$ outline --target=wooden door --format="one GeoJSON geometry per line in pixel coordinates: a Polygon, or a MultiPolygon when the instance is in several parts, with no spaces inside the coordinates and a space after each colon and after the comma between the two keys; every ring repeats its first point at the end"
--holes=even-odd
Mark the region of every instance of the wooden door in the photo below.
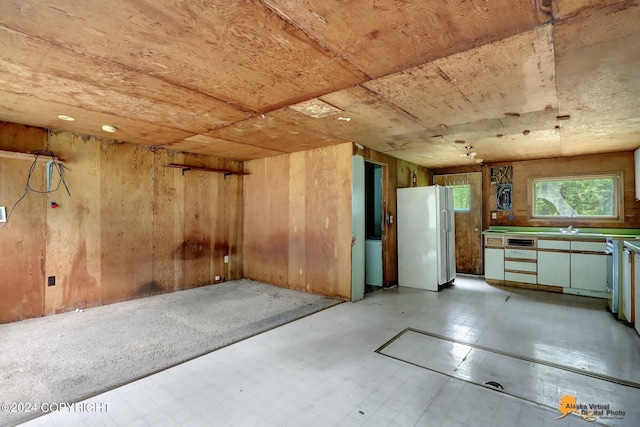
{"type": "Polygon", "coordinates": [[[445,175],[437,175],[433,177],[434,184],[453,187],[454,191],[455,210],[456,272],[476,275],[482,275],[482,236],[481,232],[482,216],[482,172],[445,175]]]}

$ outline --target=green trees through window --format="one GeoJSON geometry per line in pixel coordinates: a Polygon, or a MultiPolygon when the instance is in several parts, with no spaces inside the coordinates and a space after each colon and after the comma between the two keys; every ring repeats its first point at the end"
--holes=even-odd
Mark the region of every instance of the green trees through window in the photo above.
{"type": "Polygon", "coordinates": [[[446,187],[453,188],[454,192],[454,211],[466,211],[470,210],[470,184],[462,184],[460,185],[450,185],[446,187]]]}
{"type": "Polygon", "coordinates": [[[534,179],[533,186],[534,216],[557,217],[608,217],[613,218],[617,216],[617,185],[618,177],[613,175],[583,178],[534,179]]]}

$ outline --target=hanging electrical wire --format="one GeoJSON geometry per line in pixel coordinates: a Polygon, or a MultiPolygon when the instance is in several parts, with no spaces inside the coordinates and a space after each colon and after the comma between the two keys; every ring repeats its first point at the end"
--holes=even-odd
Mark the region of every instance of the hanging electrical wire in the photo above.
{"type": "Polygon", "coordinates": [[[46,194],[53,193],[59,190],[62,184],[70,197],[70,193],[64,177],[63,165],[56,161],[54,153],[50,151],[39,150],[34,152],[34,159],[30,167],[24,189],[23,193],[13,205],[7,214],[4,223],[0,223],[0,229],[2,229],[9,221],[13,212],[20,202],[25,198],[29,191],[39,194],[46,194]],[[39,156],[44,156],[51,157],[51,161],[49,162],[54,169],[58,172],[59,180],[56,188],[52,189],[49,188],[49,182],[46,190],[42,190],[34,189],[31,185],[31,181],[39,156]]]}

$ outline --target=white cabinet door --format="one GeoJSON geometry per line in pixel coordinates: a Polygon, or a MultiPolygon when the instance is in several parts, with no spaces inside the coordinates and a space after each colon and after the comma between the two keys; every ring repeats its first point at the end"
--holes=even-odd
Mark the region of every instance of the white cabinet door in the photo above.
{"type": "Polygon", "coordinates": [[[631,251],[625,248],[623,252],[623,261],[621,274],[619,275],[621,288],[619,292],[621,297],[620,310],[625,320],[631,323],[631,289],[632,285],[631,270],[631,264],[632,256],[631,251]]]}
{"type": "Polygon", "coordinates": [[[566,287],[570,287],[571,281],[571,272],[570,268],[571,262],[570,254],[567,252],[560,252],[538,251],[538,258],[537,262],[538,266],[538,284],[543,285],[566,287]]]}
{"type": "Polygon", "coordinates": [[[593,254],[571,253],[571,288],[591,290],[602,292],[606,292],[606,255],[593,254]]]}
{"type": "Polygon", "coordinates": [[[504,280],[504,249],[486,248],[485,251],[485,279],[500,280],[504,280]]]}
{"type": "Polygon", "coordinates": [[[365,242],[365,284],[381,287],[383,286],[383,277],[382,254],[382,241],[380,240],[367,239],[365,242]]]}
{"type": "Polygon", "coordinates": [[[634,278],[635,306],[635,314],[634,318],[635,324],[635,328],[640,335],[640,254],[636,253],[634,255],[634,278]]]}

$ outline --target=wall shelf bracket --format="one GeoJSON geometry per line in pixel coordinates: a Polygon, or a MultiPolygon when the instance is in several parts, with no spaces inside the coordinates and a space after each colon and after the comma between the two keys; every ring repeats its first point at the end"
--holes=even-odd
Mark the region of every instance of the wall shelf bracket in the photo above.
{"type": "Polygon", "coordinates": [[[185,171],[189,171],[194,170],[201,171],[219,173],[223,173],[225,180],[228,175],[249,175],[249,173],[241,171],[236,171],[224,169],[213,168],[174,163],[169,163],[164,165],[165,167],[176,168],[181,169],[182,175],[184,176],[185,171]]]}

